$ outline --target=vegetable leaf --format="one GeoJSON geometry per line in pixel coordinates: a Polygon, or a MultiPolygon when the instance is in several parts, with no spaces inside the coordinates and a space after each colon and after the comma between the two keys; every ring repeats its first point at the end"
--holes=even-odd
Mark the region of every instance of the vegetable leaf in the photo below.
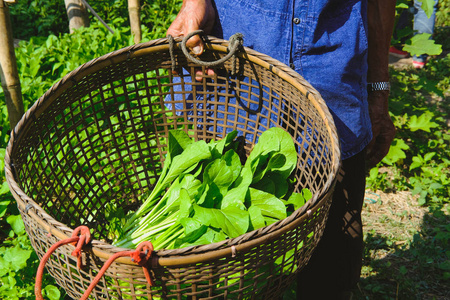
{"type": "Polygon", "coordinates": [[[253,188],[249,188],[249,193],[251,206],[256,206],[260,208],[263,216],[270,217],[278,219],[282,219],[286,218],[286,207],[282,201],[273,195],[253,188]]]}
{"type": "Polygon", "coordinates": [[[195,219],[205,225],[210,226],[221,229],[230,237],[236,237],[245,233],[246,233],[249,225],[249,218],[248,211],[243,210],[236,206],[228,206],[222,209],[206,208],[202,207],[198,205],[194,204],[194,209],[195,213],[194,215],[195,219]]]}
{"type": "Polygon", "coordinates": [[[240,160],[238,156],[233,150],[229,150],[221,159],[217,159],[210,163],[205,169],[203,176],[203,182],[210,185],[214,184],[219,190],[221,194],[225,194],[228,189],[236,179],[239,175],[241,168],[240,160]]]}
{"type": "Polygon", "coordinates": [[[291,195],[286,203],[287,204],[291,204],[294,206],[294,210],[296,210],[302,206],[309,200],[312,198],[312,194],[308,189],[304,189],[301,193],[294,193],[291,195]]]}
{"type": "Polygon", "coordinates": [[[172,165],[168,172],[163,182],[168,183],[172,181],[184,171],[190,167],[196,164],[202,160],[210,158],[211,154],[206,142],[202,141],[197,142],[188,145],[184,151],[179,155],[175,156],[172,161],[172,165]]]}
{"type": "Polygon", "coordinates": [[[249,207],[248,211],[249,213],[251,224],[253,228],[253,229],[257,229],[261,228],[265,226],[265,222],[264,218],[262,214],[261,208],[258,208],[260,207],[254,205],[254,206],[249,207]]]}
{"type": "Polygon", "coordinates": [[[181,130],[170,130],[168,136],[168,158],[172,159],[177,155],[181,154],[186,147],[191,144],[193,143],[193,141],[186,132],[185,132],[181,130]]]}
{"type": "Polygon", "coordinates": [[[215,143],[213,150],[211,152],[213,153],[213,157],[216,158],[220,158],[220,157],[224,152],[225,149],[233,142],[236,137],[238,133],[236,130],[235,130],[224,136],[226,137],[216,142],[212,142],[213,144],[215,143]]]}

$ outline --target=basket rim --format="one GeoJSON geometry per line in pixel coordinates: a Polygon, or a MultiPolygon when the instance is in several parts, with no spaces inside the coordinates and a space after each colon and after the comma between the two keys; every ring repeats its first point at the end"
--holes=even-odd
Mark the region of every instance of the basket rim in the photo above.
{"type": "MultiPolygon", "coordinates": [[[[254,246],[256,240],[261,238],[260,244],[275,234],[280,235],[285,227],[299,222],[310,214],[306,213],[318,209],[320,203],[333,188],[335,183],[340,165],[340,153],[339,140],[332,116],[322,97],[302,76],[281,62],[245,46],[243,51],[237,55],[265,68],[294,86],[312,103],[322,118],[330,136],[333,163],[331,173],[323,188],[301,207],[295,211],[288,217],[272,224],[237,237],[220,242],[171,250],[163,249],[155,251],[159,266],[170,265],[174,263],[170,258],[176,259],[176,266],[193,260],[191,256],[204,256],[205,252],[211,253],[215,251],[217,258],[233,255],[231,247],[242,249],[250,245],[254,246]]],[[[31,106],[11,132],[11,136],[5,154],[5,176],[11,191],[18,204],[27,214],[47,228],[47,231],[61,239],[70,238],[73,229],[55,219],[48,214],[30,197],[22,190],[16,180],[13,163],[11,156],[27,129],[32,125],[32,121],[44,111],[64,90],[74,85],[86,75],[113,64],[132,58],[141,56],[150,52],[165,51],[169,49],[168,38],[162,38],[129,46],[109,53],[85,63],[66,75],[48,90],[31,106]],[[42,219],[46,219],[46,225],[42,219]]],[[[107,259],[114,253],[125,250],[95,239],[92,243],[93,247],[102,248],[107,250],[94,250],[97,256],[107,259]]],[[[207,36],[206,50],[227,53],[228,41],[211,36],[207,36]]],[[[121,262],[134,265],[130,258],[120,258],[121,262]]],[[[179,47],[180,38],[175,38],[175,47],[179,47]]]]}

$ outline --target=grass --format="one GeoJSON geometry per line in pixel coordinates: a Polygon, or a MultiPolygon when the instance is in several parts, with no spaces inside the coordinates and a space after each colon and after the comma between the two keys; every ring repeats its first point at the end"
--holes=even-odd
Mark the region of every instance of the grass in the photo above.
{"type": "Polygon", "coordinates": [[[365,228],[365,248],[361,280],[357,288],[354,292],[354,299],[409,299],[434,299],[439,300],[450,299],[448,260],[449,255],[448,242],[448,233],[450,221],[448,204],[441,207],[426,207],[417,205],[417,197],[413,197],[410,192],[384,193],[380,191],[373,192],[367,191],[362,218],[365,228]]]}

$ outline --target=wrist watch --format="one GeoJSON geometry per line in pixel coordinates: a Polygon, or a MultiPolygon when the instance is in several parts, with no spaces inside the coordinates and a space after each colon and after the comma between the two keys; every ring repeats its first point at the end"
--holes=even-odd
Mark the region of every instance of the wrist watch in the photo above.
{"type": "Polygon", "coordinates": [[[371,82],[373,83],[368,83],[367,86],[368,92],[381,91],[389,91],[390,89],[390,83],[388,82],[371,82]]]}

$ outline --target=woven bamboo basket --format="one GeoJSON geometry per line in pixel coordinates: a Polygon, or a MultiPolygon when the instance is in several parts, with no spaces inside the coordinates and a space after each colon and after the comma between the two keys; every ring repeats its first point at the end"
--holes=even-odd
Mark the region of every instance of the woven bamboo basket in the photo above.
{"type": "MultiPolygon", "coordinates": [[[[319,93],[299,75],[283,64],[251,49],[243,48],[231,59],[212,67],[214,75],[205,75],[205,67],[186,58],[177,39],[174,45],[164,38],[121,49],[86,63],[66,76],[43,95],[27,112],[12,133],[5,159],[7,181],[16,200],[32,245],[40,258],[52,244],[71,236],[74,228],[86,224],[93,234],[93,241],[82,250],[84,268],[77,268],[76,259],[71,254],[74,246],[68,245],[58,248],[47,263],[47,270],[71,298],[78,299],[107,259],[123,249],[112,246],[107,234],[106,203],[119,203],[124,207],[136,207],[142,194],[151,189],[157,178],[166,154],[165,138],[171,129],[183,129],[196,140],[216,140],[223,137],[225,132],[236,129],[245,137],[246,149],[250,150],[261,133],[273,126],[282,127],[291,134],[298,151],[295,192],[308,187],[314,197],[287,218],[271,225],[223,242],[173,250],[154,251],[147,267],[155,283],[151,287],[145,279],[143,269],[126,257],[116,259],[90,294],[94,299],[277,299],[295,279],[296,273],[306,264],[322,234],[340,161],[339,143],[332,117],[319,93]],[[201,81],[193,80],[190,74],[199,69],[203,70],[201,81]],[[173,65],[191,72],[172,72],[173,65]]],[[[221,59],[228,54],[228,42],[214,37],[203,37],[207,40],[205,53],[200,58],[205,61],[221,59]]]]}

